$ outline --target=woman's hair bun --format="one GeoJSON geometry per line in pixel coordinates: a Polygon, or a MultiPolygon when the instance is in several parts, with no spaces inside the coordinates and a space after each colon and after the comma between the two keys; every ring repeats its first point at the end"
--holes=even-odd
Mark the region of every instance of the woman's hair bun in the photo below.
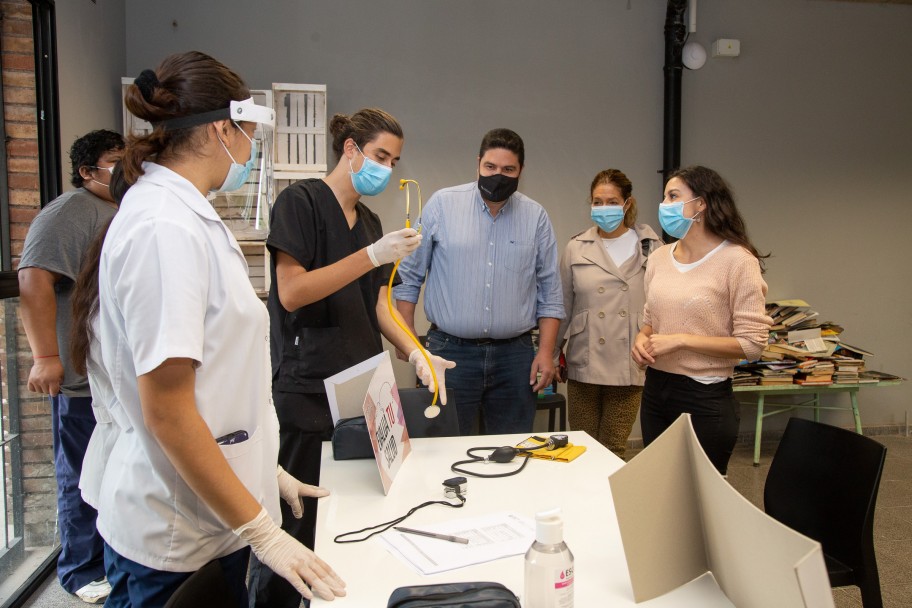
{"type": "Polygon", "coordinates": [[[134,81],[134,83],[137,87],[147,103],[151,103],[154,96],[154,92],[160,83],[154,71],[150,69],[144,69],[134,81]]]}

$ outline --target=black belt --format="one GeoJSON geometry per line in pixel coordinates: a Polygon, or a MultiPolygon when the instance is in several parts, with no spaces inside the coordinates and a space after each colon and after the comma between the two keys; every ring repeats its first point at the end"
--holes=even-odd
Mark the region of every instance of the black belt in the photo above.
{"type": "Polygon", "coordinates": [[[445,336],[451,342],[459,344],[482,345],[496,345],[512,343],[524,337],[532,334],[533,330],[531,329],[517,336],[510,338],[503,338],[499,339],[491,338],[463,338],[450,334],[439,329],[435,324],[431,324],[429,331],[436,331],[445,336]]]}

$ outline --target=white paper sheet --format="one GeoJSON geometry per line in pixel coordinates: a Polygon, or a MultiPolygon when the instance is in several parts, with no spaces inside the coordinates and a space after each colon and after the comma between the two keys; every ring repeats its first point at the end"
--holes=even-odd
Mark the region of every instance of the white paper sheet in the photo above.
{"type": "Polygon", "coordinates": [[[461,537],[469,539],[468,545],[389,530],[379,536],[391,553],[412,567],[421,574],[428,575],[517,555],[524,554],[534,541],[535,527],[533,519],[511,512],[501,512],[475,518],[450,520],[433,524],[412,524],[405,520],[402,525],[425,531],[461,537]]]}
{"type": "Polygon", "coordinates": [[[802,330],[789,331],[787,336],[789,344],[793,344],[799,342],[804,342],[805,348],[811,353],[819,353],[827,351],[827,345],[823,339],[820,328],[816,328],[802,330]]]}

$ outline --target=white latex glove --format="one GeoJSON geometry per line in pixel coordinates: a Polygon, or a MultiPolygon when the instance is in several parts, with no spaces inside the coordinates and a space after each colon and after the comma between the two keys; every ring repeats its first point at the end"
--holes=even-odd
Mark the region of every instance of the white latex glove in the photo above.
{"type": "Polygon", "coordinates": [[[417,249],[422,240],[422,236],[413,228],[404,228],[387,234],[367,248],[367,253],[375,267],[394,262],[405,257],[417,249]]]}
{"type": "MultiPolygon", "coordinates": [[[[425,357],[420,349],[416,348],[410,353],[408,361],[415,366],[417,375],[425,385],[427,385],[430,392],[434,392],[434,379],[425,357]]],[[[439,397],[442,405],[446,405],[445,374],[445,370],[454,368],[456,363],[435,355],[428,353],[429,355],[440,386],[439,397]]]]}
{"type": "Polygon", "coordinates": [[[256,518],[234,530],[236,534],[250,545],[253,552],[265,565],[290,582],[303,597],[311,600],[315,593],[325,600],[332,600],[336,597],[345,595],[345,584],[331,568],[311,551],[281,529],[269,516],[266,510],[262,509],[256,518]],[[307,585],[313,588],[312,592],[307,585]]]}
{"type": "Polygon", "coordinates": [[[279,492],[281,497],[290,507],[295,518],[300,519],[303,514],[303,502],[302,497],[312,497],[319,498],[329,495],[330,492],[324,488],[303,483],[288,473],[281,466],[277,466],[277,477],[279,492]]]}

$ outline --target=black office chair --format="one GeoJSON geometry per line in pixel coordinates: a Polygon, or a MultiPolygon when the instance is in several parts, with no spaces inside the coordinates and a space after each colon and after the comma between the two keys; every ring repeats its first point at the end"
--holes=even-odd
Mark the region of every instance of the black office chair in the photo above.
{"type": "Polygon", "coordinates": [[[221,608],[237,607],[237,600],[231,592],[219,560],[213,560],[202,567],[181,584],[165,605],[164,608],[199,608],[205,606],[217,606],[221,608]]]}
{"type": "Polygon", "coordinates": [[[424,414],[425,409],[432,403],[433,394],[425,387],[420,388],[399,388],[399,394],[409,436],[413,438],[459,436],[459,423],[455,403],[456,397],[453,389],[446,389],[447,405],[441,406],[441,410],[436,418],[427,418],[424,414]]]}
{"type": "Polygon", "coordinates": [[[791,418],[772,461],[764,489],[764,503],[767,514],[797,531],[821,543],[832,587],[854,585],[860,588],[864,608],[879,608],[883,606],[873,539],[873,526],[876,501],[887,449],[878,442],[850,431],[800,418],[791,418]]]}

